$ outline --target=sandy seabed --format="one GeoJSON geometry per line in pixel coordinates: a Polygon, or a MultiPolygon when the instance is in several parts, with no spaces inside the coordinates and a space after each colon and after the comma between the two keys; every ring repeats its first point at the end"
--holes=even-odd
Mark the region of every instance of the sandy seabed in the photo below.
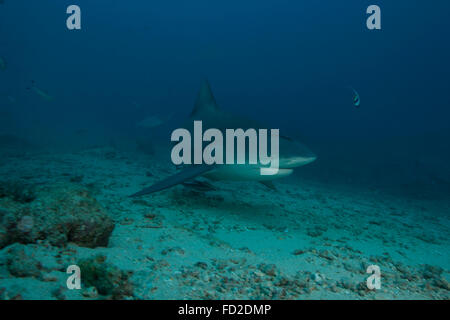
{"type": "Polygon", "coordinates": [[[395,196],[373,188],[369,190],[348,186],[326,184],[297,177],[276,181],[276,193],[257,183],[215,182],[216,191],[201,193],[180,186],[141,198],[128,198],[131,194],[175,172],[169,163],[138,154],[121,152],[108,148],[95,148],[73,153],[34,153],[3,156],[0,166],[0,182],[7,183],[0,195],[0,270],[0,298],[5,299],[449,299],[450,242],[450,204],[448,199],[434,200],[395,196]],[[66,285],[68,265],[78,265],[81,269],[82,289],[69,290],[66,285]],[[366,283],[368,265],[378,265],[381,271],[381,290],[368,290],[366,283]],[[20,184],[26,186],[27,192],[20,190],[20,184]]]}

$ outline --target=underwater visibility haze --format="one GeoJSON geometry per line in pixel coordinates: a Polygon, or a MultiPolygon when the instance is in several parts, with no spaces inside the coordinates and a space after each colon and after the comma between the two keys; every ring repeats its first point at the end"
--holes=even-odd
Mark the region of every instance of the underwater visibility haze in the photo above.
{"type": "MultiPolygon", "coordinates": [[[[379,1],[354,0],[344,1],[142,1],[98,0],[50,1],[0,0],[0,299],[339,299],[450,299],[450,60],[448,1],[379,1]],[[194,155],[199,140],[205,152],[225,141],[227,129],[254,129],[261,148],[262,129],[267,129],[269,163],[263,161],[260,149],[257,163],[175,163],[174,156],[178,140],[173,138],[176,129],[187,128],[192,139],[178,156],[194,155]],[[198,138],[194,121],[202,121],[203,137],[198,138]],[[279,160],[272,174],[260,174],[275,162],[279,160]],[[204,136],[214,127],[224,135],[204,136]]],[[[227,158],[231,150],[215,148],[210,156],[227,158]]],[[[245,160],[252,158],[252,148],[245,145],[245,160]]],[[[229,159],[240,159],[238,150],[229,159]]]]}

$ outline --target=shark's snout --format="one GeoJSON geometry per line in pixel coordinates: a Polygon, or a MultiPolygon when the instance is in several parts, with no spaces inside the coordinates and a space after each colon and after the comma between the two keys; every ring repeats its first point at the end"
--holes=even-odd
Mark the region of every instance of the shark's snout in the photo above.
{"type": "Polygon", "coordinates": [[[314,155],[307,155],[309,156],[290,157],[292,158],[285,159],[281,159],[280,162],[279,167],[281,168],[285,168],[285,169],[298,167],[303,166],[312,162],[316,160],[317,157],[314,155]]]}

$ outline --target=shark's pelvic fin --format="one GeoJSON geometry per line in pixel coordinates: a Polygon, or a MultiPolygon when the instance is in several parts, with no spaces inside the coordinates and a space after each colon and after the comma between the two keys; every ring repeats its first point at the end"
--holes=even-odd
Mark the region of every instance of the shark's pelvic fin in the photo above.
{"type": "Polygon", "coordinates": [[[199,116],[200,114],[214,112],[219,110],[211,89],[209,82],[205,79],[202,84],[201,88],[197,96],[197,99],[194,108],[191,113],[191,116],[199,116]]]}
{"type": "Polygon", "coordinates": [[[129,197],[136,197],[148,194],[166,189],[194,178],[203,174],[213,169],[214,166],[208,165],[190,165],[177,173],[163,180],[158,182],[153,185],[138,192],[129,197]]]}
{"type": "Polygon", "coordinates": [[[186,181],[182,183],[184,187],[190,188],[196,191],[203,192],[213,191],[217,190],[212,184],[206,181],[202,181],[194,179],[195,180],[190,181],[186,181]]]}
{"type": "Polygon", "coordinates": [[[277,191],[277,189],[273,182],[271,181],[260,181],[260,183],[264,185],[268,188],[273,191],[277,191]]]}

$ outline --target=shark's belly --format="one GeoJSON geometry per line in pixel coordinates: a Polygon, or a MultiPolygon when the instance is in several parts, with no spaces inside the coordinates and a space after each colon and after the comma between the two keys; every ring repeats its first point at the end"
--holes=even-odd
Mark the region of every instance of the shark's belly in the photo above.
{"type": "Polygon", "coordinates": [[[259,167],[255,166],[241,165],[223,165],[215,169],[204,174],[204,176],[210,179],[215,180],[245,181],[268,181],[284,177],[293,173],[293,169],[278,169],[277,173],[273,175],[262,175],[259,167]]]}

